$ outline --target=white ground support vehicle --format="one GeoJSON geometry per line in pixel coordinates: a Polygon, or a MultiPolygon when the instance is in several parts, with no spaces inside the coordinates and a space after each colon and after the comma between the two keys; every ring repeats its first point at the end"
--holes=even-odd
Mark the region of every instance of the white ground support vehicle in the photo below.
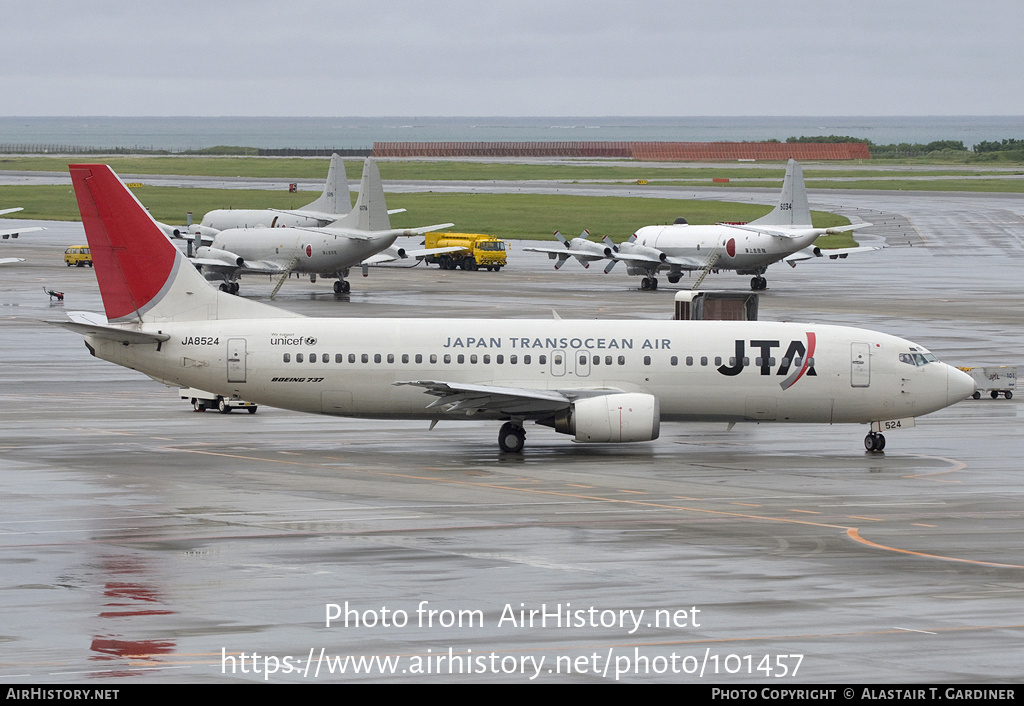
{"type": "Polygon", "coordinates": [[[182,399],[189,399],[195,412],[204,412],[209,409],[215,409],[224,414],[229,413],[235,409],[245,409],[251,414],[255,414],[258,408],[256,404],[235,398],[226,398],[219,395],[194,388],[184,387],[179,389],[179,394],[182,399]]]}
{"type": "Polygon", "coordinates": [[[980,399],[983,392],[989,392],[992,399],[997,399],[1001,393],[1005,399],[1011,399],[1016,388],[1016,383],[1018,375],[1018,366],[1001,366],[967,367],[960,368],[975,380],[977,389],[973,395],[973,399],[980,399]]]}

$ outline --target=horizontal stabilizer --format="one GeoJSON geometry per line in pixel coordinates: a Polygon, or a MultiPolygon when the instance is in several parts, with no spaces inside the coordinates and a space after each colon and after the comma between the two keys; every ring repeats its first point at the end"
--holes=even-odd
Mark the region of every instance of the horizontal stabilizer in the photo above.
{"type": "Polygon", "coordinates": [[[812,235],[833,235],[845,232],[860,230],[871,226],[871,223],[859,223],[842,226],[827,228],[786,228],[759,226],[751,224],[740,225],[722,224],[733,228],[776,237],[793,239],[806,237],[812,235]]]}
{"type": "Polygon", "coordinates": [[[170,336],[166,334],[158,334],[120,328],[114,326],[93,324],[73,321],[52,321],[47,322],[76,332],[83,335],[119,342],[126,345],[135,344],[156,344],[169,340],[170,336]]]}

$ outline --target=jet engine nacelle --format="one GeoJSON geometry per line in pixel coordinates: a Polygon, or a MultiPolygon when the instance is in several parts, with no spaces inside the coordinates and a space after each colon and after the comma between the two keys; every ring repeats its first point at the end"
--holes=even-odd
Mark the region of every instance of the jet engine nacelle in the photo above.
{"type": "Polygon", "coordinates": [[[208,258],[223,261],[225,265],[233,264],[239,267],[243,267],[245,263],[243,258],[232,252],[212,247],[199,247],[196,252],[197,257],[202,258],[208,258]]]}
{"type": "Polygon", "coordinates": [[[610,443],[647,441],[657,439],[660,432],[660,407],[658,399],[653,395],[641,393],[619,393],[578,399],[569,410],[557,416],[552,426],[559,432],[574,435],[575,441],[591,443],[610,443]]]}

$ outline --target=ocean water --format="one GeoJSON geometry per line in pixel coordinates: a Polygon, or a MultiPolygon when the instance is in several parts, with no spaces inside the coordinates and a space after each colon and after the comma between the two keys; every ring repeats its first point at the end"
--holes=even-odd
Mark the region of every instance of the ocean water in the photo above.
{"type": "Polygon", "coordinates": [[[831,134],[869,139],[876,144],[926,143],[938,140],[961,140],[966,146],[1009,138],[1024,139],[1024,116],[842,117],[387,117],[296,118],[292,117],[0,117],[0,150],[9,145],[40,145],[103,149],[120,147],[180,151],[224,145],[266,148],[335,149],[370,149],[376,141],[450,142],[454,141],[756,141],[831,134]]]}

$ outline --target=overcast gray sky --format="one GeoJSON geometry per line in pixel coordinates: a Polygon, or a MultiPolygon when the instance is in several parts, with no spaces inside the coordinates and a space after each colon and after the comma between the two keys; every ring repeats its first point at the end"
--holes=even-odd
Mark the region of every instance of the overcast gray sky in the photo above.
{"type": "Polygon", "coordinates": [[[519,0],[507,3],[442,0],[164,0],[152,3],[131,0],[5,2],[0,58],[0,115],[168,115],[297,116],[396,115],[677,116],[700,115],[1018,115],[1024,113],[1024,4],[1016,0],[931,0],[832,2],[828,0],[649,0],[643,3],[606,0],[519,0]]]}

